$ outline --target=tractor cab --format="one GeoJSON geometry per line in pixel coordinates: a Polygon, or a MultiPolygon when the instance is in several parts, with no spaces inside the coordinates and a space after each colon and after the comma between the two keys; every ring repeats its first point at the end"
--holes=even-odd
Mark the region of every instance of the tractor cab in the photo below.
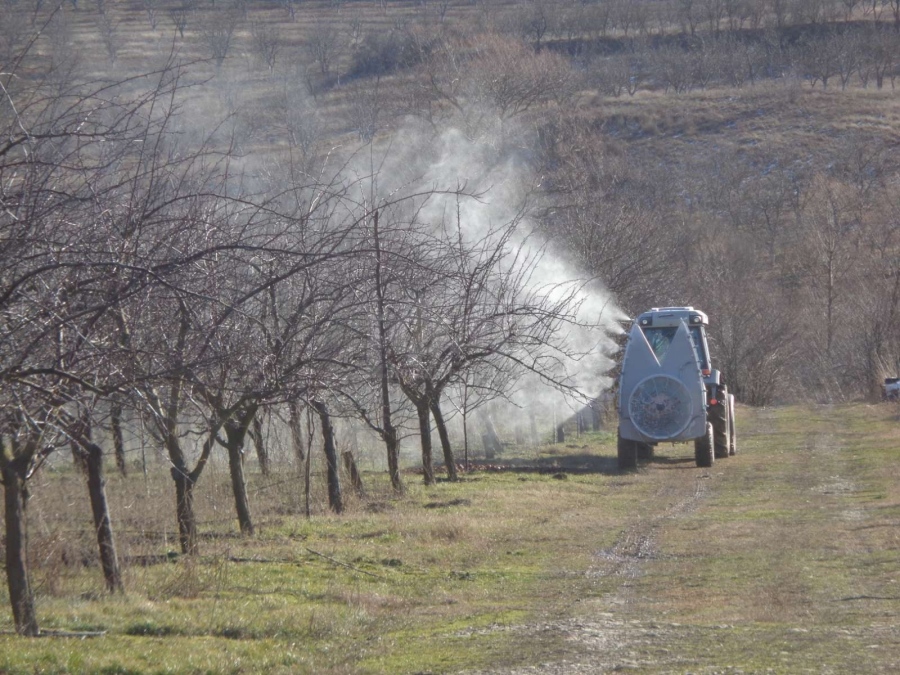
{"type": "Polygon", "coordinates": [[[653,308],[639,315],[636,320],[658,360],[662,362],[681,322],[686,324],[706,384],[718,384],[718,372],[712,370],[706,333],[708,318],[705,313],[690,307],[669,307],[665,308],[653,308]]]}

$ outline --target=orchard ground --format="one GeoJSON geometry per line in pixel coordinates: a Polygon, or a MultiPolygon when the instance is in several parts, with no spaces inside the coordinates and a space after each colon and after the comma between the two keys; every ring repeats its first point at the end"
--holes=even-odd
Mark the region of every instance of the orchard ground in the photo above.
{"type": "Polygon", "coordinates": [[[632,670],[639,672],[823,672],[888,673],[900,670],[900,484],[900,409],[893,404],[739,409],[739,453],[706,469],[696,468],[689,445],[660,448],[655,459],[635,472],[619,473],[615,467],[614,433],[601,432],[503,459],[514,471],[483,465],[459,481],[425,488],[409,473],[404,497],[392,498],[381,473],[366,474],[366,491],[343,516],[304,515],[301,503],[284,497],[299,490],[297,475],[253,479],[261,532],[255,539],[238,536],[223,475],[205,475],[201,556],[196,561],[168,554],[177,547],[166,510],[139,512],[141,503],[161,504],[159,499],[134,499],[135,494],[170,489],[162,472],[110,477],[109,490],[126,570],[126,594],[108,596],[91,553],[88,507],[79,475],[61,468],[35,485],[29,528],[39,619],[46,638],[14,638],[8,611],[0,624],[0,671],[9,673],[172,672],[442,673],[446,672],[581,673],[632,670]],[[83,548],[72,532],[83,532],[83,548]]]}

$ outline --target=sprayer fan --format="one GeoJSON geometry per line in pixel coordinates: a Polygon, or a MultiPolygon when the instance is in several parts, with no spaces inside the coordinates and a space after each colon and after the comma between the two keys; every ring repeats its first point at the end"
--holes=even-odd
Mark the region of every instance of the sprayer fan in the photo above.
{"type": "Polygon", "coordinates": [[[685,385],[676,378],[666,375],[653,375],[642,380],[634,389],[629,400],[629,417],[636,428],[647,437],[660,440],[677,437],[685,428],[691,420],[692,412],[691,398],[685,385]]]}

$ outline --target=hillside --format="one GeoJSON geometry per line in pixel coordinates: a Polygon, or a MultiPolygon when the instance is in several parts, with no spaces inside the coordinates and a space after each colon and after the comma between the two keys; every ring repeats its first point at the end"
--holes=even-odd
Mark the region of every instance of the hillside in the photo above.
{"type": "Polygon", "coordinates": [[[482,2],[200,3],[147,0],[130,3],[67,3],[54,13],[40,3],[7,3],[1,52],[11,64],[36,30],[41,33],[18,68],[65,80],[131,77],[176,62],[186,90],[174,132],[193,144],[212,142],[238,156],[250,190],[275,176],[332,176],[374,151],[386,192],[416,178],[436,187],[462,184],[493,192],[505,218],[527,203],[530,217],[577,273],[599,281],[628,315],[661,304],[695,304],[715,316],[713,335],[736,393],[749,403],[764,404],[779,399],[839,400],[878,396],[880,381],[900,370],[897,211],[900,44],[891,3],[820,2],[679,3],[482,2]],[[456,157],[440,157],[456,146],[453,134],[466,138],[456,157]]]}

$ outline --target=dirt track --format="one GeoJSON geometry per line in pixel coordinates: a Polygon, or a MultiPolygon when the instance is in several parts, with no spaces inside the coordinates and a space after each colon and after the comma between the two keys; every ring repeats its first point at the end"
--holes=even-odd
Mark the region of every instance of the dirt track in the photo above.
{"type": "Polygon", "coordinates": [[[900,519],[897,490],[886,476],[900,477],[900,461],[890,453],[866,455],[847,445],[860,440],[831,408],[816,409],[816,419],[794,421],[789,415],[771,411],[746,411],[739,455],[698,470],[686,445],[659,453],[656,460],[640,470],[640,480],[652,483],[653,503],[636,505],[614,546],[596,553],[594,564],[583,573],[596,581],[598,594],[573,606],[570,618],[514,627],[530,642],[546,643],[546,660],[522,667],[493,667],[482,672],[503,673],[701,672],[706,673],[759,672],[884,673],[900,672],[900,546],[896,527],[900,519]]]}
{"type": "Polygon", "coordinates": [[[656,504],[637,515],[624,529],[613,547],[597,552],[595,564],[584,573],[593,579],[614,579],[613,591],[589,602],[590,608],[583,617],[518,627],[533,639],[563,637],[570,647],[556,660],[503,671],[493,669],[489,672],[562,674],[567,673],[590,673],[636,669],[641,667],[641,648],[668,631],[667,638],[673,637],[672,630],[652,621],[648,623],[635,616],[640,599],[635,596],[635,581],[659,554],[659,533],[681,517],[699,508],[704,497],[708,493],[712,477],[710,470],[694,468],[689,460],[667,465],[652,464],[644,469],[647,479],[659,483],[656,504]]]}

